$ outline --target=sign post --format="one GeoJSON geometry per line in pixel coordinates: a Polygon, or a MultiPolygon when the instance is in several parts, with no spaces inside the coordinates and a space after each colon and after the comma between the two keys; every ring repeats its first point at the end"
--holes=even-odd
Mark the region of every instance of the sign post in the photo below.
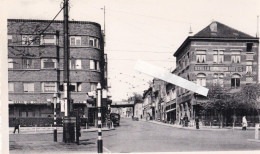
{"type": "Polygon", "coordinates": [[[101,85],[99,82],[97,85],[97,100],[98,116],[98,138],[97,145],[98,153],[103,153],[103,148],[102,133],[102,129],[101,131],[102,126],[101,111],[101,101],[102,97],[101,94],[102,88],[101,90],[101,85]]]}

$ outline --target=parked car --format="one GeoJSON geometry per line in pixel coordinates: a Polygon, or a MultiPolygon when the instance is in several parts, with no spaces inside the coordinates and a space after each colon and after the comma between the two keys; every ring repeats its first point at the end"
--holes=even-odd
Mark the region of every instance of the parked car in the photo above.
{"type": "Polygon", "coordinates": [[[139,121],[139,118],[137,117],[132,116],[132,120],[135,121],[139,121]]]}
{"type": "Polygon", "coordinates": [[[120,124],[120,115],[116,113],[111,113],[110,116],[110,118],[114,125],[115,125],[119,126],[120,124]]]}

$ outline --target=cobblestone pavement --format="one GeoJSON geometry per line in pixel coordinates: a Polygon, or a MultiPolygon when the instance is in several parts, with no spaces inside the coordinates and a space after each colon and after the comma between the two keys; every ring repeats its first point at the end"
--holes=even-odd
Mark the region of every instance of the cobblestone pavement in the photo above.
{"type": "MultiPolygon", "coordinates": [[[[193,129],[194,130],[182,129],[176,128],[158,124],[142,121],[133,121],[130,119],[123,119],[122,117],[120,126],[111,131],[104,131],[102,136],[104,148],[103,151],[115,153],[122,152],[173,152],[208,151],[239,151],[260,150],[260,142],[251,142],[247,139],[254,139],[254,131],[252,130],[245,131],[239,130],[213,131],[205,130],[205,131],[193,129]]],[[[80,139],[80,145],[62,143],[62,134],[58,134],[58,142],[53,142],[53,134],[10,134],[10,153],[26,153],[33,152],[31,153],[45,152],[49,153],[70,152],[80,153],[91,152],[96,152],[97,150],[96,140],[97,142],[97,132],[82,132],[82,136],[80,139]]]]}

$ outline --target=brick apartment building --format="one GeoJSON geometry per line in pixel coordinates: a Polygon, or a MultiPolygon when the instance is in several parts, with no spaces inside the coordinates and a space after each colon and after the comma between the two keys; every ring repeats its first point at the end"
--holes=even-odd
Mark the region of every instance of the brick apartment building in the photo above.
{"type": "MultiPolygon", "coordinates": [[[[64,103],[63,99],[64,93],[63,89],[64,59],[64,48],[63,21],[37,20],[13,19],[8,19],[8,68],[9,114],[9,118],[18,117],[24,121],[24,124],[34,125],[37,120],[53,117],[53,97],[55,93],[57,94],[58,105],[57,118],[64,116],[64,103]]],[[[106,88],[106,55],[104,55],[104,40],[100,25],[94,22],[76,21],[69,21],[69,33],[70,71],[69,69],[71,89],[70,95],[72,100],[74,109],[79,109],[79,116],[88,118],[90,124],[94,124],[96,116],[96,106],[95,101],[86,94],[96,89],[97,83],[100,82],[103,88],[106,88]]],[[[106,110],[106,103],[103,108],[106,110]]]]}
{"type": "MultiPolygon", "coordinates": [[[[259,76],[258,67],[259,61],[258,62],[259,54],[258,55],[259,48],[259,40],[256,38],[227,26],[221,23],[215,21],[193,36],[188,37],[177,50],[174,54],[176,58],[176,69],[173,73],[177,75],[194,82],[202,86],[208,86],[212,84],[219,84],[227,89],[231,92],[238,90],[242,86],[248,83],[259,83],[259,76]]],[[[176,107],[177,111],[177,116],[176,120],[177,124],[186,113],[190,121],[194,120],[195,116],[199,115],[199,105],[202,100],[200,97],[196,97],[193,92],[187,90],[176,86],[177,96],[177,103],[176,107]]],[[[228,119],[232,117],[227,117],[228,119]]]]}

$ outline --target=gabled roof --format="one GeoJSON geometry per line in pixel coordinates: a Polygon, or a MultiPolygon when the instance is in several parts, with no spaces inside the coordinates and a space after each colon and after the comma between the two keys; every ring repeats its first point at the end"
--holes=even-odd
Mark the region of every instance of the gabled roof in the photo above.
{"type": "Polygon", "coordinates": [[[198,33],[194,35],[194,37],[205,38],[225,38],[242,39],[252,39],[256,38],[254,37],[242,32],[228,26],[216,21],[213,21],[213,22],[202,30],[198,32],[198,33]]]}
{"type": "Polygon", "coordinates": [[[254,37],[242,32],[228,26],[216,21],[213,21],[212,23],[197,33],[193,36],[188,36],[184,42],[182,44],[177,50],[174,54],[175,58],[182,50],[182,49],[186,47],[191,41],[192,40],[214,41],[248,41],[259,42],[258,38],[254,37]]]}

